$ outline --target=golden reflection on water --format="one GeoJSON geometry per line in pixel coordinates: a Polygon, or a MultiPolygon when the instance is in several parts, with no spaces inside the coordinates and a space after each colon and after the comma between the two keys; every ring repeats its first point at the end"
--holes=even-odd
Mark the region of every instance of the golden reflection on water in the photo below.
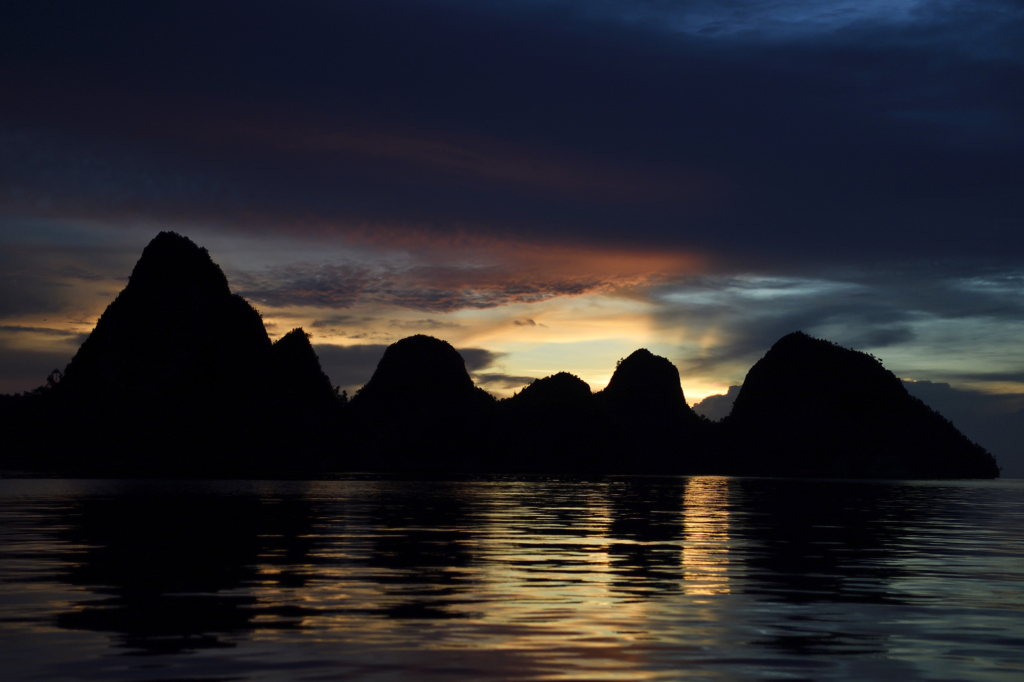
{"type": "Polygon", "coordinates": [[[513,483],[493,487],[491,495],[480,498],[481,522],[474,535],[475,557],[481,570],[475,577],[472,601],[448,611],[461,611],[467,618],[448,622],[444,637],[420,640],[421,649],[489,652],[488,657],[511,670],[545,679],[637,680],[658,677],[653,673],[640,672],[642,654],[629,648],[640,633],[636,623],[642,622],[646,606],[641,600],[627,599],[613,585],[618,576],[610,553],[612,513],[606,486],[513,483]]]}
{"type": "Polygon", "coordinates": [[[901,679],[938,676],[1018,682],[1020,676],[1020,524],[1024,519],[1023,487],[974,489],[971,484],[913,485],[635,477],[603,481],[350,481],[281,486],[276,496],[251,483],[164,484],[171,493],[153,507],[143,497],[99,495],[87,487],[72,505],[43,489],[27,500],[16,484],[0,485],[0,661],[10,679],[210,679],[210,674],[237,679],[276,677],[471,680],[602,680],[763,679],[766,664],[782,678],[877,679],[886,665],[901,679]],[[190,504],[202,511],[159,526],[184,558],[174,571],[160,571],[139,559],[133,515],[146,514],[143,531],[162,521],[165,506],[181,511],[190,504]],[[806,546],[778,548],[802,506],[779,518],[774,508],[811,489],[828,498],[806,546]],[[201,533],[213,501],[233,520],[252,513],[258,522],[201,533]],[[853,538],[836,515],[859,504],[853,538]],[[768,562],[781,551],[788,562],[783,575],[768,562]],[[204,485],[219,493],[211,498],[193,494],[204,485]],[[868,522],[900,525],[865,531],[868,522]],[[196,541],[218,561],[191,549],[196,541]],[[198,581],[213,570],[216,583],[198,581]]]}
{"type": "Polygon", "coordinates": [[[722,477],[699,477],[688,479],[685,486],[683,503],[684,543],[682,551],[683,581],[682,588],[687,595],[713,595],[730,593],[729,580],[729,510],[728,505],[729,479],[722,477]]]}

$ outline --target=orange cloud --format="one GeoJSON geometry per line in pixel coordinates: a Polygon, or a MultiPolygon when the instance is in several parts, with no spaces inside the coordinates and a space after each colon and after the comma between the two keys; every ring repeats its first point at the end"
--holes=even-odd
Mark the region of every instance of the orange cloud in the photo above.
{"type": "Polygon", "coordinates": [[[343,309],[358,306],[386,306],[441,313],[467,309],[485,309],[508,305],[536,303],[558,297],[597,293],[620,294],[700,271],[702,259],[688,254],[637,252],[501,241],[452,248],[441,239],[441,243],[419,242],[420,248],[401,259],[389,259],[386,252],[317,263],[299,263],[231,274],[236,291],[260,304],[278,307],[300,306],[343,309]]]}

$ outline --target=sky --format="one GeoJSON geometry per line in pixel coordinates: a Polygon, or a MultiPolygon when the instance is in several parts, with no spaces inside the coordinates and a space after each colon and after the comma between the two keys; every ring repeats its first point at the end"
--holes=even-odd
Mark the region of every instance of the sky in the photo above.
{"type": "Polygon", "coordinates": [[[161,230],[175,230],[208,249],[234,289],[261,310],[272,338],[299,326],[311,333],[326,372],[350,393],[367,380],[387,344],[417,332],[444,338],[462,350],[477,383],[500,397],[554,371],[572,371],[599,391],[619,360],[642,346],[675,362],[690,404],[740,385],[747,370],[781,336],[796,329],[874,354],[896,375],[1005,420],[1024,406],[1024,3],[1002,0],[720,0],[517,0],[68,3],[11,0],[0,9],[0,393],[32,389],[67,361],[125,282],[144,245],[161,230]]]}

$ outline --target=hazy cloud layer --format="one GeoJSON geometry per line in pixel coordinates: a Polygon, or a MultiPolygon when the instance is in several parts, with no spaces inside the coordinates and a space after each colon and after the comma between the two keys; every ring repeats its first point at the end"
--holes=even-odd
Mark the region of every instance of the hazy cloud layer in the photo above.
{"type": "Polygon", "coordinates": [[[323,370],[329,377],[333,385],[342,387],[352,393],[370,379],[387,347],[381,344],[371,344],[347,346],[324,344],[316,344],[314,347],[323,370]]]}
{"type": "Polygon", "coordinates": [[[71,341],[77,346],[81,344],[89,334],[77,333],[65,329],[16,325],[0,325],[0,334],[24,334],[41,335],[71,341]]]}
{"type": "Polygon", "coordinates": [[[730,386],[726,394],[715,395],[709,396],[694,405],[693,409],[696,413],[706,417],[713,421],[719,421],[730,414],[734,402],[739,393],[741,386],[730,386]]]}
{"type": "Polygon", "coordinates": [[[505,354],[488,350],[481,348],[459,348],[458,351],[465,361],[467,371],[472,374],[488,368],[498,362],[505,354]]]}
{"type": "Polygon", "coordinates": [[[703,348],[687,343],[677,357],[683,377],[725,375],[740,381],[748,368],[785,334],[799,330],[860,350],[875,352],[897,370],[907,368],[906,356],[916,351],[921,358],[932,356],[934,367],[914,366],[935,376],[959,377],[963,381],[1014,381],[1024,368],[1024,359],[1017,350],[1016,338],[1024,329],[1024,283],[1019,272],[971,271],[938,266],[928,270],[916,268],[903,272],[845,272],[846,278],[770,277],[761,276],[692,278],[657,290],[653,295],[657,325],[667,329],[684,328],[692,338],[713,337],[715,342],[703,348]],[[973,359],[967,356],[959,366],[948,358],[972,346],[985,349],[991,371],[972,374],[965,369],[973,359]]]}
{"type": "Polygon", "coordinates": [[[63,370],[74,355],[75,349],[61,350],[33,350],[0,346],[0,393],[18,393],[31,390],[45,384],[47,376],[55,369],[63,370]]]}
{"type": "Polygon", "coordinates": [[[430,331],[435,330],[458,329],[466,326],[455,322],[438,320],[428,318],[426,319],[405,320],[397,319],[392,319],[388,321],[388,327],[403,330],[430,331]]]}
{"type": "Polygon", "coordinates": [[[916,396],[948,419],[967,436],[994,454],[1002,468],[1002,476],[1010,478],[1024,478],[1024,393],[1006,394],[993,394],[967,390],[958,390],[945,383],[934,383],[929,381],[903,382],[910,393],[916,396]]]}
{"type": "MultiPolygon", "coordinates": [[[[342,265],[328,264],[287,266],[256,273],[234,273],[231,280],[237,292],[257,303],[278,307],[309,306],[328,308],[348,308],[356,305],[390,307],[436,312],[450,312],[466,309],[485,309],[506,305],[538,302],[561,296],[579,295],[612,286],[596,277],[525,277],[490,267],[421,265],[409,268],[368,267],[356,263],[342,265]]],[[[441,328],[450,324],[430,321],[420,327],[427,330],[441,328]]],[[[399,321],[394,326],[408,325],[413,323],[399,321]]]]}

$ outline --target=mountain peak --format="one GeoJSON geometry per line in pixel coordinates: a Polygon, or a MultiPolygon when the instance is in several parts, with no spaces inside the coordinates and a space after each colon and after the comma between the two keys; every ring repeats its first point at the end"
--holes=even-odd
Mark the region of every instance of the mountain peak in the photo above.
{"type": "Polygon", "coordinates": [[[793,402],[809,401],[820,409],[824,406],[822,400],[835,405],[837,409],[858,409],[859,403],[882,404],[903,400],[907,395],[900,381],[875,358],[869,354],[843,347],[833,342],[812,337],[798,330],[779,339],[749,372],[734,405],[733,414],[743,415],[757,403],[757,410],[786,413],[793,402]],[[760,404],[754,397],[769,389],[776,397],[768,404],[760,404]]]}
{"type": "Polygon", "coordinates": [[[901,381],[871,355],[797,332],[782,337],[749,371],[726,421],[737,444],[736,456],[745,461],[740,470],[777,475],[798,475],[926,478],[997,476],[998,468],[990,454],[966,438],[951,423],[908,394],[901,381]]]}
{"type": "Polygon", "coordinates": [[[812,337],[799,329],[783,336],[773,344],[769,351],[776,350],[782,350],[792,348],[797,348],[803,346],[810,346],[822,343],[835,344],[812,337]]]}
{"type": "Polygon", "coordinates": [[[269,351],[270,342],[258,312],[243,299],[231,293],[225,275],[206,250],[185,237],[172,232],[161,232],[146,246],[125,287],[102,314],[95,327],[68,366],[64,377],[69,387],[134,400],[140,395],[170,395],[211,381],[234,382],[269,351]]]}
{"type": "Polygon", "coordinates": [[[169,231],[159,233],[145,248],[130,277],[127,291],[143,290],[149,295],[164,296],[172,294],[180,295],[184,292],[200,293],[204,295],[225,296],[230,294],[227,278],[221,269],[211,258],[206,248],[200,247],[186,237],[169,231]]]}
{"type": "Polygon", "coordinates": [[[445,341],[429,336],[420,334],[401,339],[387,348],[370,380],[358,393],[362,400],[373,397],[412,399],[441,398],[473,393],[475,389],[462,357],[455,348],[445,341]]]}
{"type": "Polygon", "coordinates": [[[278,374],[279,392],[286,396],[288,401],[295,404],[305,401],[317,401],[333,395],[333,390],[329,379],[323,371],[315,351],[310,341],[310,336],[301,328],[295,328],[276,341],[271,348],[271,356],[278,374]]]}
{"type": "Polygon", "coordinates": [[[686,405],[678,370],[667,358],[655,355],[645,348],[641,348],[620,361],[604,393],[616,400],[627,400],[632,403],[645,404],[655,404],[676,407],[686,405]]]}
{"type": "Polygon", "coordinates": [[[583,402],[591,397],[591,390],[589,385],[577,376],[567,372],[560,372],[554,375],[535,380],[509,400],[517,404],[523,404],[541,407],[548,407],[583,402]]]}

